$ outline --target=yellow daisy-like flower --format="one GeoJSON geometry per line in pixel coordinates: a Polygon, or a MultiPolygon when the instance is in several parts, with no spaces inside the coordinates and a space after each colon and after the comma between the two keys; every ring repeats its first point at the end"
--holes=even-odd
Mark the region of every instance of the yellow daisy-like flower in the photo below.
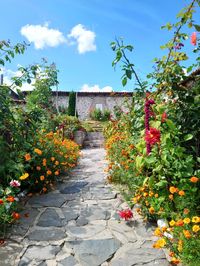
{"type": "Polygon", "coordinates": [[[153,246],[155,248],[163,248],[166,244],[166,240],[163,238],[162,238],[158,240],[157,241],[153,246]]]}
{"type": "Polygon", "coordinates": [[[184,218],[183,222],[184,220],[184,224],[189,224],[191,222],[190,218],[184,218]]]}
{"type": "Polygon", "coordinates": [[[192,227],[192,231],[196,233],[200,230],[200,226],[199,225],[195,225],[192,227]]]}
{"type": "Polygon", "coordinates": [[[154,235],[157,236],[163,236],[163,234],[160,229],[161,228],[156,228],[154,232],[154,235]]]}
{"type": "Polygon", "coordinates": [[[172,219],[169,223],[171,227],[175,225],[177,223],[173,220],[172,219]]]}
{"type": "Polygon", "coordinates": [[[195,223],[199,223],[200,221],[200,217],[196,216],[195,215],[192,219],[192,222],[195,223]]]}
{"type": "Polygon", "coordinates": [[[28,175],[30,174],[26,173],[18,178],[21,180],[24,180],[30,176],[28,175]]]}

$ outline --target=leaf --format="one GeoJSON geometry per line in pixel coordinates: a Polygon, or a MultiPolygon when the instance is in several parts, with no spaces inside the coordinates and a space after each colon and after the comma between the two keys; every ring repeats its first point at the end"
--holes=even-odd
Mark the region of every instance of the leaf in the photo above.
{"type": "Polygon", "coordinates": [[[141,156],[137,156],[135,160],[136,165],[136,169],[139,170],[141,170],[142,166],[143,168],[144,162],[144,158],[141,156]]]}
{"type": "Polygon", "coordinates": [[[200,32],[200,25],[194,24],[195,29],[199,32],[200,32]]]}
{"type": "Polygon", "coordinates": [[[184,140],[187,141],[192,139],[193,137],[193,135],[192,134],[188,134],[184,136],[184,140]]]}
{"type": "Polygon", "coordinates": [[[4,60],[0,59],[0,64],[4,66],[5,65],[4,60]]]}
{"type": "Polygon", "coordinates": [[[176,128],[175,124],[169,119],[166,119],[166,123],[170,129],[175,130],[176,128]]]}
{"type": "Polygon", "coordinates": [[[132,52],[133,48],[133,46],[131,45],[127,45],[126,48],[130,51],[132,52]]]}
{"type": "Polygon", "coordinates": [[[158,129],[159,129],[159,128],[161,124],[161,122],[159,121],[151,121],[150,125],[151,123],[151,127],[158,129]]]}
{"type": "Polygon", "coordinates": [[[127,83],[127,78],[125,76],[122,80],[122,84],[124,87],[127,83]]]}
{"type": "Polygon", "coordinates": [[[130,80],[132,77],[132,71],[128,69],[126,69],[125,73],[126,71],[126,75],[130,80]]]}
{"type": "Polygon", "coordinates": [[[161,187],[165,187],[168,182],[165,180],[161,180],[160,182],[156,183],[156,186],[161,187]]]}

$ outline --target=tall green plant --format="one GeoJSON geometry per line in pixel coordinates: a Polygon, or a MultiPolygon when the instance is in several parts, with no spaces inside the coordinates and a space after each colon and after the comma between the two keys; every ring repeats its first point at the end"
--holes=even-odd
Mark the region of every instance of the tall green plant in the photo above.
{"type": "Polygon", "coordinates": [[[76,93],[72,91],[72,92],[69,93],[69,100],[68,111],[68,115],[71,116],[75,116],[76,114],[76,93]]]}

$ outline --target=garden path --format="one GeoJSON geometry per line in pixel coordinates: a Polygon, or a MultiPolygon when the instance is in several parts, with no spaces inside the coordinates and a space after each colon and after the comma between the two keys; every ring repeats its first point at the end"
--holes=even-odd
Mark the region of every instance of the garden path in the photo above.
{"type": "Polygon", "coordinates": [[[9,239],[4,245],[0,247],[0,266],[12,265],[24,266],[28,265],[47,266],[95,266],[99,265],[106,266],[139,266],[143,265],[148,266],[158,265],[167,266],[168,263],[162,250],[153,249],[152,227],[144,224],[136,212],[134,212],[134,218],[132,222],[119,221],[117,211],[128,206],[123,202],[119,193],[112,188],[112,186],[105,183],[106,177],[104,170],[106,166],[105,155],[105,149],[85,149],[78,165],[63,182],[58,183],[56,190],[44,195],[34,196],[27,201],[21,214],[22,216],[19,225],[15,225],[9,239]]]}

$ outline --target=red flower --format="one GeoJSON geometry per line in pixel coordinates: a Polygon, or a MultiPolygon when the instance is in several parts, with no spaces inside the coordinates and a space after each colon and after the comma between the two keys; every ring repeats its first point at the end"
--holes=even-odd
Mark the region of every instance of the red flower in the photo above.
{"type": "Polygon", "coordinates": [[[0,200],[0,204],[1,206],[4,202],[1,198],[0,200]]]}
{"type": "Polygon", "coordinates": [[[196,32],[193,32],[191,36],[191,44],[195,46],[197,42],[197,36],[196,32]]]}
{"type": "Polygon", "coordinates": [[[119,215],[121,218],[126,220],[126,221],[132,218],[133,216],[133,214],[131,210],[129,209],[124,209],[126,210],[119,211],[119,215]]]}
{"type": "Polygon", "coordinates": [[[147,131],[146,134],[145,139],[148,144],[152,145],[156,143],[160,142],[160,131],[158,129],[154,128],[149,128],[151,129],[147,131]]]}
{"type": "Polygon", "coordinates": [[[162,124],[163,123],[166,121],[167,117],[167,115],[165,111],[162,115],[161,120],[162,124]]]}

